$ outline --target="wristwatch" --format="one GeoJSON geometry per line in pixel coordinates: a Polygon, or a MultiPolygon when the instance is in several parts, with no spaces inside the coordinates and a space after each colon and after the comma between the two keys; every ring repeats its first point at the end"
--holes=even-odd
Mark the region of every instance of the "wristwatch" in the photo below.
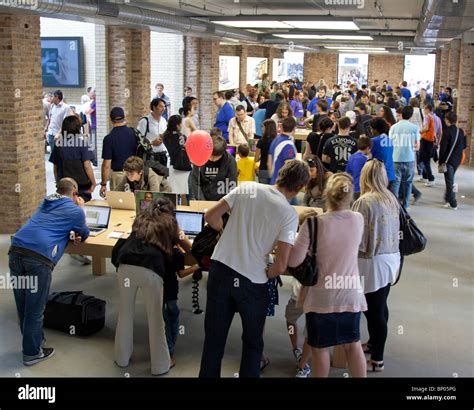
{"type": "Polygon", "coordinates": [[[105,186],[108,184],[105,182],[106,183],[102,182],[100,184],[101,186],[105,186]]]}

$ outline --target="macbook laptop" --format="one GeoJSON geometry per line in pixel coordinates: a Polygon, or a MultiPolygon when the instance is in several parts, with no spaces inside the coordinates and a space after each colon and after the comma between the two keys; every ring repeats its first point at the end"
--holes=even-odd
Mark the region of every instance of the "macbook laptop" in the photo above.
{"type": "Polygon", "coordinates": [[[110,218],[111,211],[111,207],[99,206],[91,206],[85,205],[84,210],[86,218],[86,223],[89,228],[90,232],[90,236],[97,236],[106,231],[108,227],[110,218]]]}
{"type": "Polygon", "coordinates": [[[202,230],[204,226],[204,212],[182,211],[177,210],[175,213],[177,221],[179,226],[184,232],[189,239],[194,239],[202,230]]]}
{"type": "Polygon", "coordinates": [[[131,192],[109,191],[107,194],[107,201],[109,206],[113,209],[132,210],[136,209],[135,199],[135,195],[131,192]]]}

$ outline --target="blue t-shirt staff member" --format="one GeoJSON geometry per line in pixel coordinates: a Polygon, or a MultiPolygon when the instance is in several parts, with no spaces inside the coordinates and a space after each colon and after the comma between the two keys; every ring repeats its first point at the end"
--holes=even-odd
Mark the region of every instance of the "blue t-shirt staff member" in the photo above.
{"type": "Polygon", "coordinates": [[[228,128],[230,120],[235,116],[235,112],[231,105],[226,101],[222,92],[217,92],[213,94],[213,100],[218,108],[216,115],[216,119],[214,127],[219,128],[222,132],[224,138],[228,143],[228,128]]]}
{"type": "Polygon", "coordinates": [[[292,117],[288,117],[283,120],[281,124],[282,130],[282,134],[277,136],[271,143],[268,155],[267,164],[269,174],[271,177],[270,182],[271,186],[275,184],[278,176],[279,170],[284,166],[286,162],[290,161],[296,158],[296,148],[294,144],[293,137],[296,126],[296,120],[292,117]]]}
{"type": "Polygon", "coordinates": [[[76,244],[87,239],[89,235],[89,230],[86,224],[85,214],[83,210],[84,200],[78,196],[78,185],[72,178],[62,178],[57,185],[57,192],[45,198],[43,203],[29,221],[14,235],[9,252],[9,265],[12,285],[19,318],[20,327],[23,337],[22,345],[23,355],[23,363],[28,366],[32,365],[49,358],[54,354],[54,349],[44,347],[43,316],[50,289],[52,271],[62,256],[69,240],[76,244]]]}
{"type": "Polygon", "coordinates": [[[130,157],[136,155],[137,145],[137,141],[133,130],[127,126],[124,110],[120,107],[114,107],[111,111],[110,117],[113,124],[113,129],[103,140],[102,158],[103,160],[101,173],[102,178],[101,182],[100,195],[105,197],[107,183],[110,175],[110,190],[115,190],[115,187],[122,181],[125,174],[123,170],[123,163],[130,157]],[[109,174],[112,169],[112,175],[109,174]]]}

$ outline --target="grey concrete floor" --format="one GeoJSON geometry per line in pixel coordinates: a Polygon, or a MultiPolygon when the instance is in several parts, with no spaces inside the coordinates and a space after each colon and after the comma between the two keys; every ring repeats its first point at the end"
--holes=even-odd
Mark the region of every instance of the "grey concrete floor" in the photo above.
{"type": "MultiPolygon", "coordinates": [[[[474,170],[465,168],[460,170],[456,178],[459,186],[459,211],[442,209],[444,184],[441,176],[437,175],[437,187],[429,188],[417,183],[423,194],[422,200],[409,211],[429,240],[425,252],[407,258],[401,282],[392,289],[389,298],[390,318],[385,357],[385,372],[374,375],[369,373],[369,377],[474,377],[474,187],[474,170]]],[[[113,364],[113,344],[117,315],[118,288],[113,266],[108,262],[108,275],[101,277],[92,276],[90,266],[83,266],[65,254],[53,274],[52,291],[80,290],[107,301],[106,325],[103,330],[89,338],[80,338],[45,329],[48,345],[56,348],[56,355],[52,359],[28,368],[23,366],[21,360],[21,339],[12,291],[0,288],[0,377],[52,377],[56,376],[75,377],[133,377],[150,375],[147,321],[143,298],[138,294],[135,318],[135,344],[131,364],[127,369],[120,369],[113,364]]],[[[193,315],[191,305],[191,282],[189,278],[181,281],[179,303],[184,334],[178,338],[176,353],[177,366],[165,377],[193,377],[198,376],[204,331],[204,315],[193,315]]],[[[287,277],[280,291],[280,304],[276,309],[276,316],[267,320],[265,334],[265,352],[272,362],[263,372],[262,377],[295,377],[295,366],[285,325],[284,310],[289,297],[290,283],[287,277]]],[[[229,334],[222,370],[223,377],[233,377],[238,370],[241,351],[241,321],[236,315],[229,334]]],[[[9,236],[0,236],[0,273],[5,274],[8,270],[7,255],[9,236]]],[[[205,278],[200,285],[201,306],[205,309],[205,278]]],[[[53,191],[51,168],[47,164],[48,192],[53,191]]],[[[345,370],[331,369],[331,377],[344,377],[345,370]]],[[[367,336],[366,323],[364,317],[360,325],[364,341],[367,336]]]]}

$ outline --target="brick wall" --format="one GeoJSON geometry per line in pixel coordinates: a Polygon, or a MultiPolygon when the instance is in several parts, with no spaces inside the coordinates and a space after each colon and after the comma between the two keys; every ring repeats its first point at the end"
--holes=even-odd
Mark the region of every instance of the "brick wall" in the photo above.
{"type": "Polygon", "coordinates": [[[43,135],[41,59],[40,36],[40,16],[14,15],[0,14],[0,90],[3,97],[0,101],[0,195],[2,199],[0,207],[0,233],[13,233],[28,220],[41,202],[45,194],[44,144],[43,135]]]}
{"type": "Polygon", "coordinates": [[[439,92],[440,82],[441,64],[441,60],[442,50],[437,48],[436,52],[435,69],[435,73],[434,86],[433,88],[435,93],[439,92]]]}
{"type": "Polygon", "coordinates": [[[386,79],[392,87],[397,86],[404,78],[404,63],[405,59],[404,55],[376,55],[369,55],[368,66],[368,78],[369,84],[378,78],[380,84],[386,79]]]}
{"type": "Polygon", "coordinates": [[[463,43],[460,46],[460,53],[458,77],[457,92],[457,105],[458,125],[465,131],[468,136],[468,142],[467,161],[470,165],[474,164],[474,151],[472,148],[474,141],[473,131],[474,111],[474,45],[463,43]]]}
{"type": "Polygon", "coordinates": [[[332,53],[305,53],[304,58],[304,81],[315,82],[319,81],[320,79],[324,79],[330,88],[337,80],[338,54],[332,53]]]}
{"type": "Polygon", "coordinates": [[[248,52],[249,52],[248,46],[242,45],[244,46],[241,46],[237,47],[237,54],[240,58],[239,62],[240,66],[239,75],[239,87],[241,90],[245,90],[245,87],[247,83],[247,59],[249,56],[248,52]]]}
{"type": "Polygon", "coordinates": [[[151,68],[150,59],[150,32],[143,30],[132,30],[132,47],[131,56],[132,84],[132,98],[133,104],[132,111],[132,116],[134,120],[131,125],[135,127],[139,119],[149,112],[149,104],[151,99],[150,84],[150,72],[151,68]]]}
{"type": "Polygon", "coordinates": [[[139,120],[145,113],[149,111],[150,91],[150,32],[146,30],[138,30],[126,28],[118,26],[108,26],[108,52],[109,90],[109,107],[119,106],[124,108],[128,123],[132,126],[135,127],[139,120]]]}
{"type": "MultiPolygon", "coordinates": [[[[448,73],[449,51],[449,47],[450,46],[446,45],[441,50],[440,74],[440,80],[439,87],[443,86],[445,87],[448,86],[447,81],[448,77],[448,73]]],[[[439,93],[439,88],[435,91],[439,93]]]]}
{"type": "Polygon", "coordinates": [[[165,33],[151,32],[150,44],[151,50],[150,63],[151,61],[151,73],[150,96],[156,95],[155,86],[157,82],[163,83],[165,88],[164,92],[171,100],[171,113],[176,115],[181,107],[183,97],[184,81],[184,40],[182,35],[165,33]]]}
{"type": "Polygon", "coordinates": [[[215,119],[216,107],[212,100],[212,93],[217,90],[219,85],[219,57],[220,51],[218,42],[212,41],[186,36],[184,40],[185,45],[184,60],[184,83],[193,88],[193,94],[199,99],[199,113],[201,129],[210,130],[214,123],[215,119]]]}
{"type": "Polygon", "coordinates": [[[97,141],[98,165],[101,166],[101,158],[103,138],[108,134],[111,128],[111,125],[109,117],[110,110],[109,101],[109,86],[108,63],[108,37],[107,28],[105,25],[95,24],[95,62],[96,84],[96,105],[97,135],[97,141]]]}
{"type": "MultiPolygon", "coordinates": [[[[41,37],[83,37],[84,79],[84,87],[80,88],[61,87],[67,103],[75,105],[79,105],[81,96],[87,93],[87,87],[96,85],[95,40],[95,24],[69,20],[41,17],[41,37]]],[[[44,91],[50,91],[52,87],[45,87],[44,91]]]]}

